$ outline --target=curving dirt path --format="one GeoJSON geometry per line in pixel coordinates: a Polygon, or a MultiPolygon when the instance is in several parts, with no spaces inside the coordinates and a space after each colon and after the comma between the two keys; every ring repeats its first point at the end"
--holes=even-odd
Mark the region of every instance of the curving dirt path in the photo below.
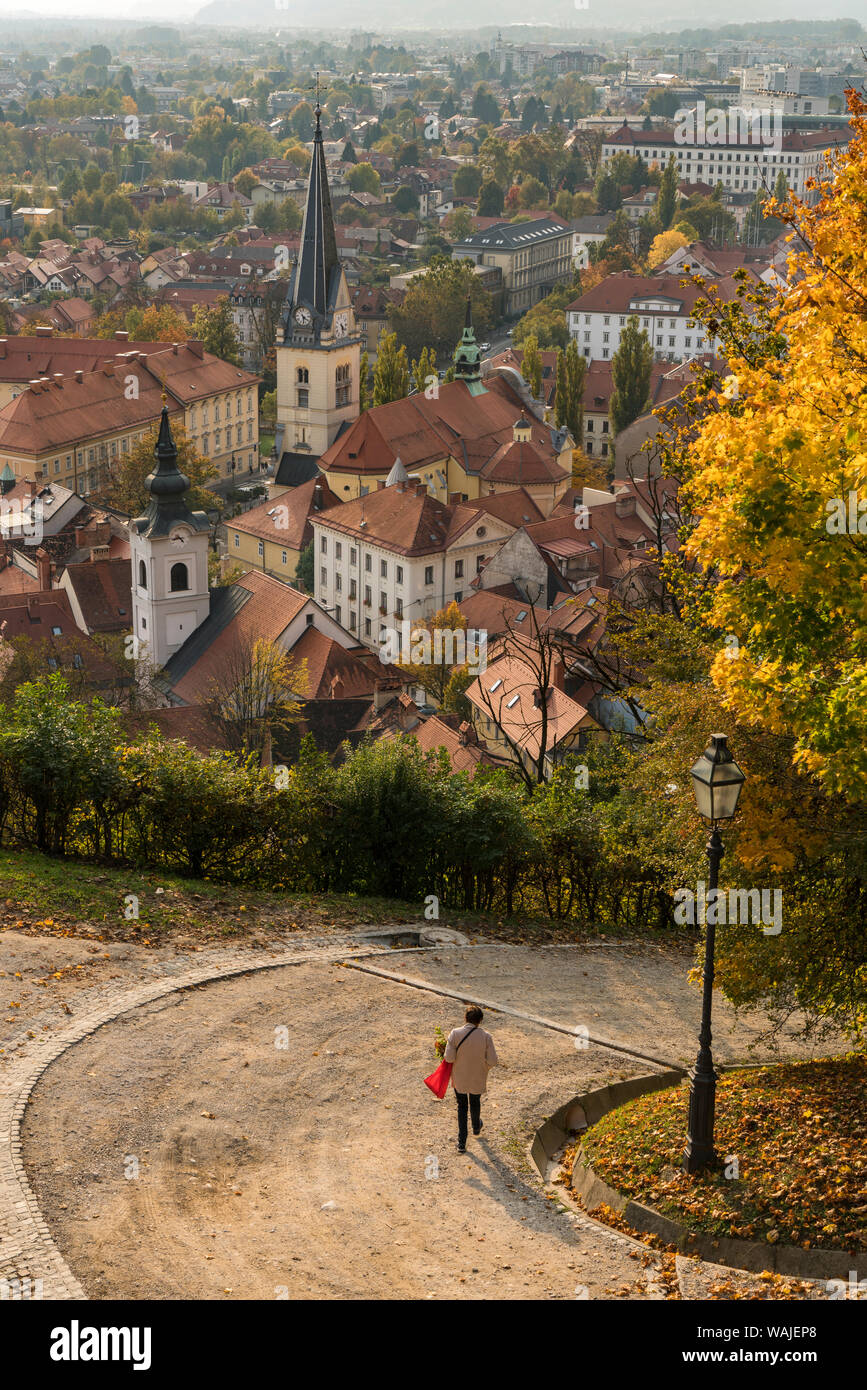
{"type": "MultiPolygon", "coordinates": [[[[91,1298],[158,1299],[553,1298],[660,1297],[660,1291],[627,1242],[548,1200],[524,1153],[528,1132],[568,1097],[594,1084],[648,1071],[648,1064],[592,1046],[576,1051],[574,1039],[501,1013],[485,1017],[507,1067],[492,1073],[483,1134],[464,1158],[455,1153],[454,1100],[437,1103],[420,1081],[433,1067],[432,1028],[461,1020],[459,1003],[325,960],[280,968],[179,992],[118,1018],[59,1058],[37,1084],[21,1130],[27,1173],[58,1247],[91,1298]]],[[[678,1062],[689,1059],[698,1006],[698,992],[686,983],[686,960],[652,950],[483,948],[385,955],[369,963],[548,1017],[678,1062]]],[[[748,1031],[718,999],[716,1039],[720,1060],[746,1059],[748,1031]]]]}

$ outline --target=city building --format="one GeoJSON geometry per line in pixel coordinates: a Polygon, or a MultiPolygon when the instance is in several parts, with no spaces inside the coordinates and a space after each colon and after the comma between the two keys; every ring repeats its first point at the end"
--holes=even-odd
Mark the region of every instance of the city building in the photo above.
{"type": "Polygon", "coordinates": [[[560,220],[544,217],[525,222],[517,223],[500,222],[455,244],[453,251],[454,257],[470,259],[480,265],[500,267],[502,273],[504,292],[504,312],[507,317],[520,315],[546,295],[558,282],[571,279],[573,255],[573,229],[560,220]]]}
{"type": "Polygon", "coordinates": [[[762,145],[746,115],[739,119],[736,112],[726,112],[728,126],[717,141],[709,121],[703,135],[699,123],[695,124],[693,141],[680,143],[675,139],[675,128],[646,130],[630,127],[626,121],[618,130],[605,136],[600,161],[605,166],[619,153],[638,155],[650,166],[665,167],[671,157],[677,162],[679,180],[687,182],[700,181],[729,190],[756,192],[763,188],[772,191],[779,173],[785,174],[789,191],[808,201],[815,201],[818,190],[807,190],[807,180],[829,177],[829,156],[840,146],[848,143],[853,134],[848,127],[802,132],[796,131],[780,132],[778,150],[770,143],[762,145]]]}

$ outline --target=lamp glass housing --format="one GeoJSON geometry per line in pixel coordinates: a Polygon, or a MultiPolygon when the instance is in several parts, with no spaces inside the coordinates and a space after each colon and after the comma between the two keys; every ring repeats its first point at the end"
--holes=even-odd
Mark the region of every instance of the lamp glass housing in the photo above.
{"type": "Polygon", "coordinates": [[[690,770],[698,810],[705,819],[712,822],[731,819],[735,814],[741,789],[745,780],[744,774],[733,758],[727,746],[727,736],[723,734],[713,734],[707,748],[690,770]]]}

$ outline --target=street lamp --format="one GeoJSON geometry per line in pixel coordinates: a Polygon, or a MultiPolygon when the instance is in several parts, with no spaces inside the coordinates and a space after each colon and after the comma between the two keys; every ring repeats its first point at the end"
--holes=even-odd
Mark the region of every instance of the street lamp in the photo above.
{"type": "MultiPolygon", "coordinates": [[[[713,1139],[714,1125],[716,1078],[711,1051],[711,1020],[715,941],[715,922],[706,921],[706,934],[701,1025],[696,1063],[690,1074],[688,1137],[683,1159],[684,1172],[694,1173],[717,1162],[713,1139]]],[[[718,886],[719,866],[725,850],[716,822],[733,818],[745,776],[728,750],[726,734],[712,734],[708,748],[690,769],[698,811],[713,826],[707,844],[709,868],[708,903],[718,886]]]]}

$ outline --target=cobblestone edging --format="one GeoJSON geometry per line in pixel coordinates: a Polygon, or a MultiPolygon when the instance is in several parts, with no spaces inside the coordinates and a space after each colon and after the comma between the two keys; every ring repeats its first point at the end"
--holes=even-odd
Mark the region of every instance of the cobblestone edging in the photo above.
{"type": "Polygon", "coordinates": [[[352,955],[382,954],[382,949],[359,949],[358,937],[323,938],[318,948],[311,942],[276,954],[257,952],[240,959],[237,952],[211,952],[193,967],[170,962],[155,968],[160,976],[130,987],[128,983],[88,991],[84,1011],[60,1032],[28,1047],[26,1056],[17,1056],[0,1076],[0,1298],[39,1297],[49,1300],[80,1300],[88,1297],[54,1243],[30,1185],[23,1165],[20,1126],[32,1089],[50,1064],[69,1048],[128,1011],[157,1000],[181,989],[281,966],[346,958],[348,943],[357,948],[352,955]]]}

